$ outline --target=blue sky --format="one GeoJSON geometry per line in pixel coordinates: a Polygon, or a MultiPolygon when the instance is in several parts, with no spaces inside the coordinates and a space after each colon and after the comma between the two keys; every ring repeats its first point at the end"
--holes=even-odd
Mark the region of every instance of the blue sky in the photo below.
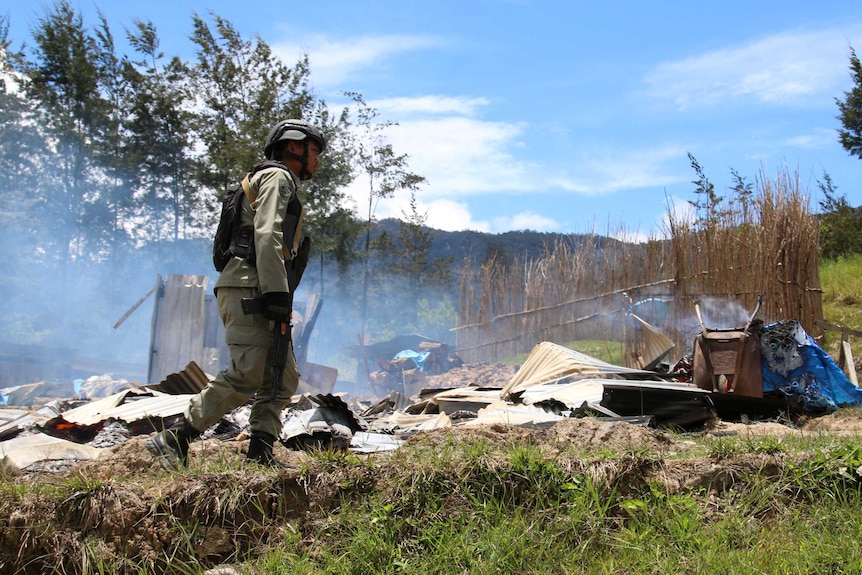
{"type": "MultiPolygon", "coordinates": [[[[733,185],[732,169],[751,182],[786,170],[798,175],[815,208],[824,171],[853,205],[862,205],[862,160],[849,156],[837,141],[836,99],[853,87],[848,67],[850,45],[862,55],[862,1],[842,1],[604,2],[517,0],[399,0],[236,3],[225,0],[190,1],[98,2],[72,0],[88,26],[96,26],[95,5],[100,7],[117,38],[137,17],[155,23],[164,52],[192,60],[191,15],[214,12],[232,22],[246,39],[257,33],[291,64],[307,51],[314,90],[334,108],[347,103],[343,90],[357,91],[388,120],[399,122],[386,133],[396,152],[409,154],[410,169],[428,178],[417,197],[432,227],[448,230],[471,229],[496,233],[520,229],[573,233],[592,231],[635,238],[659,235],[670,204],[683,210],[694,197],[689,152],[696,158],[720,195],[733,185]]],[[[18,3],[0,10],[10,16],[12,39],[24,41],[46,5],[18,3]]],[[[410,198],[404,194],[378,204],[376,217],[400,216],[410,198]]],[[[367,186],[359,180],[351,190],[359,207],[367,203],[367,186]]]]}

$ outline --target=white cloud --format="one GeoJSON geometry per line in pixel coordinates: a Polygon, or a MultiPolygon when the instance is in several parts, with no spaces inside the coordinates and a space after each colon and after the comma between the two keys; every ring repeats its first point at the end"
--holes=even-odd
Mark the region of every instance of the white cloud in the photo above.
{"type": "Polygon", "coordinates": [[[500,218],[495,219],[494,226],[495,230],[502,232],[512,230],[529,230],[541,232],[549,232],[558,231],[561,227],[559,223],[554,220],[530,211],[525,211],[510,217],[500,218]]]}
{"type": "Polygon", "coordinates": [[[430,120],[413,120],[399,121],[399,125],[391,127],[387,134],[389,141],[397,153],[407,153],[410,170],[424,176],[429,180],[422,193],[433,198],[454,197],[518,189],[533,189],[536,183],[530,180],[530,164],[514,157],[515,149],[521,145],[518,140],[522,126],[500,122],[486,122],[459,116],[451,116],[430,120]]]}
{"type": "Polygon", "coordinates": [[[436,95],[427,95],[412,98],[401,97],[375,100],[368,102],[369,106],[377,109],[386,115],[393,115],[397,117],[403,117],[415,114],[454,114],[464,116],[474,116],[479,107],[488,105],[489,101],[485,98],[472,98],[436,95]]]}
{"type": "Polygon", "coordinates": [[[438,199],[427,204],[427,218],[426,225],[435,229],[447,231],[454,231],[473,230],[483,232],[490,232],[491,228],[487,221],[475,221],[467,205],[463,203],[445,199],[438,199]]]}
{"type": "Polygon", "coordinates": [[[640,150],[618,149],[589,149],[582,152],[581,156],[572,160],[574,167],[570,168],[571,174],[550,175],[548,183],[553,187],[590,196],[596,196],[624,190],[664,186],[684,180],[681,176],[666,173],[668,162],[677,162],[686,156],[686,150],[677,146],[663,146],[640,150]]]}
{"type": "MultiPolygon", "coordinates": [[[[446,231],[457,231],[472,230],[482,232],[492,232],[491,226],[488,221],[474,220],[469,208],[465,203],[447,199],[437,199],[427,202],[418,199],[423,195],[419,194],[417,200],[417,210],[426,217],[425,225],[434,229],[446,231]]],[[[379,220],[389,218],[404,220],[406,214],[410,213],[409,195],[402,194],[382,200],[376,206],[374,217],[379,220]]],[[[367,208],[367,192],[363,203],[367,208]]],[[[505,228],[504,232],[512,228],[505,228]]]]}
{"type": "Polygon", "coordinates": [[[344,82],[363,70],[382,67],[389,58],[402,53],[436,47],[443,44],[442,39],[429,36],[393,35],[385,36],[366,36],[335,41],[324,35],[314,35],[304,39],[301,44],[280,42],[272,43],[273,51],[287,62],[295,61],[304,54],[308,54],[314,80],[316,86],[336,86],[344,82]]]}
{"type": "Polygon", "coordinates": [[[844,29],[830,29],[806,32],[790,32],[773,35],[750,43],[676,61],[662,63],[644,78],[649,96],[672,102],[681,109],[711,106],[733,98],[750,97],[765,103],[784,104],[800,104],[813,99],[821,99],[831,104],[832,98],[847,81],[849,46],[859,42],[862,32],[859,27],[844,29]]]}

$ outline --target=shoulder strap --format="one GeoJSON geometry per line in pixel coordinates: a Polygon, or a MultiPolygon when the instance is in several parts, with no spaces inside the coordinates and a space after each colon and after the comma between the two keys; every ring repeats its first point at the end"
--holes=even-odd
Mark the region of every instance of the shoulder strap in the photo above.
{"type": "Polygon", "coordinates": [[[256,194],[252,189],[250,185],[250,181],[249,174],[245,174],[247,175],[241,180],[241,186],[250,204],[256,199],[256,194]]]}

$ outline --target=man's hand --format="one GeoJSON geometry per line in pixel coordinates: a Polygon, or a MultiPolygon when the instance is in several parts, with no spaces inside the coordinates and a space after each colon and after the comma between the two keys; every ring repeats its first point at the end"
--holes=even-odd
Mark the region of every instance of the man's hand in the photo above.
{"type": "Polygon", "coordinates": [[[283,323],[289,323],[292,309],[292,298],[290,293],[286,292],[269,292],[263,294],[264,302],[263,314],[267,319],[283,323]]]}

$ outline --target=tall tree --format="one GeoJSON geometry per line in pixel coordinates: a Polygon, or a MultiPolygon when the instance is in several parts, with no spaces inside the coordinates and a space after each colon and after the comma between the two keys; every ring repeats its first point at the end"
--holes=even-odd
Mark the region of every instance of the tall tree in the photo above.
{"type": "Polygon", "coordinates": [[[37,200],[40,170],[37,155],[42,141],[38,133],[35,111],[26,96],[26,77],[15,70],[23,55],[18,51],[12,50],[7,16],[0,16],[0,251],[5,254],[4,272],[0,277],[0,298],[4,303],[4,312],[0,318],[0,336],[3,340],[25,342],[25,332],[31,332],[25,310],[30,309],[28,299],[34,295],[33,268],[38,265],[33,255],[39,253],[38,244],[45,223],[39,211],[33,208],[37,200]]]}
{"type": "Polygon", "coordinates": [[[194,163],[190,156],[192,124],[193,115],[190,111],[192,97],[188,81],[189,69],[178,57],[163,63],[164,55],[159,48],[160,41],[153,22],[136,20],[134,30],[126,32],[129,42],[141,59],[137,61],[124,60],[123,75],[131,87],[128,108],[126,154],[137,168],[135,187],[143,201],[142,207],[144,219],[149,222],[149,242],[167,238],[175,241],[185,236],[186,226],[195,226],[195,208],[192,196],[187,192],[191,187],[194,163]]]}
{"type": "Polygon", "coordinates": [[[121,73],[121,62],[116,53],[114,38],[104,14],[98,10],[99,24],[96,29],[94,40],[95,50],[93,56],[103,100],[103,111],[94,118],[92,132],[88,146],[92,156],[94,167],[101,172],[100,187],[103,200],[86,204],[84,217],[89,222],[98,222],[102,228],[101,233],[96,234],[91,231],[92,245],[90,251],[94,254],[99,253],[99,257],[111,256],[128,238],[123,222],[127,214],[131,197],[124,176],[127,171],[128,159],[124,156],[121,143],[126,106],[124,100],[129,89],[121,73]]]}
{"type": "Polygon", "coordinates": [[[309,72],[307,58],[300,60],[293,69],[287,66],[273,53],[269,45],[257,36],[251,41],[244,39],[230,22],[214,14],[215,31],[196,13],[193,18],[194,28],[192,40],[197,46],[197,62],[194,67],[195,92],[200,100],[201,110],[197,119],[196,131],[205,151],[201,158],[198,179],[203,188],[220,192],[261,158],[264,139],[272,126],[279,120],[288,117],[303,117],[303,111],[307,110],[313,99],[308,83],[309,72]]]}
{"type": "Polygon", "coordinates": [[[25,94],[27,78],[18,72],[15,65],[22,57],[21,53],[10,49],[8,16],[0,16],[0,199],[9,200],[0,202],[0,230],[5,230],[9,224],[21,223],[21,217],[27,214],[29,205],[34,201],[33,197],[20,197],[21,181],[34,181],[37,169],[36,156],[40,141],[35,122],[35,111],[25,94]]]}
{"type": "Polygon", "coordinates": [[[819,246],[821,255],[826,259],[835,259],[855,253],[862,253],[862,211],[851,206],[844,195],[838,195],[837,189],[828,173],[824,173],[823,181],[818,181],[818,186],[825,198],[818,202],[822,211],[820,215],[820,231],[819,246]]]}
{"type": "Polygon", "coordinates": [[[363,96],[356,92],[347,92],[346,95],[352,99],[356,105],[357,124],[360,128],[357,145],[356,162],[368,181],[368,198],[363,259],[364,263],[361,310],[360,336],[364,342],[366,333],[370,272],[371,234],[376,206],[380,199],[392,197],[397,191],[404,189],[414,191],[425,181],[425,177],[409,172],[407,155],[396,155],[391,145],[386,141],[384,131],[397,123],[381,120],[379,111],[366,103],[363,96]]]}
{"type": "Polygon", "coordinates": [[[862,64],[851,46],[850,53],[850,72],[855,86],[850,90],[845,92],[843,100],[836,98],[836,103],[839,109],[839,114],[838,118],[844,128],[838,130],[840,143],[849,154],[862,159],[862,64]]]}
{"type": "Polygon", "coordinates": [[[86,219],[87,207],[99,199],[98,187],[93,183],[94,167],[92,143],[100,139],[100,131],[106,123],[105,115],[109,107],[101,95],[104,79],[103,72],[98,63],[101,57],[100,46],[84,26],[81,17],[66,0],[59,0],[39,22],[33,32],[35,46],[33,58],[24,65],[29,79],[29,97],[37,104],[40,125],[47,140],[41,150],[48,155],[42,167],[44,176],[50,172],[54,177],[41,197],[43,214],[54,224],[48,227],[52,245],[47,247],[48,252],[56,255],[60,260],[80,258],[86,254],[87,233],[103,228],[102,223],[86,219]]]}

